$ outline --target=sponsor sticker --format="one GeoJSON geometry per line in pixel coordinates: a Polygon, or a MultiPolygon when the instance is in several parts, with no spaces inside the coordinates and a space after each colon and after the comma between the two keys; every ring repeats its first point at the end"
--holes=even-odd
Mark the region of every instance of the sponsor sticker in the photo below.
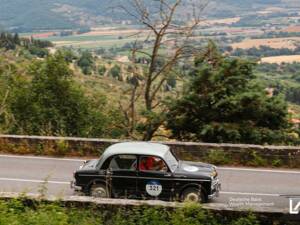
{"type": "Polygon", "coordinates": [[[159,181],[151,180],[153,181],[149,181],[146,185],[146,192],[151,196],[155,197],[160,195],[162,191],[162,186],[159,181]]]}
{"type": "Polygon", "coordinates": [[[188,172],[197,172],[198,170],[198,168],[194,166],[184,166],[184,168],[183,169],[188,172]]]}

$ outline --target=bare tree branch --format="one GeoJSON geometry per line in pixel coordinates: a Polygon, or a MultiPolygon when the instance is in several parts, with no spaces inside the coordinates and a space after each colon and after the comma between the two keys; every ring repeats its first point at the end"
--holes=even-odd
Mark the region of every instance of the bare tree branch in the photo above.
{"type": "MultiPolygon", "coordinates": [[[[133,113],[134,107],[140,96],[143,95],[144,110],[151,115],[163,115],[164,111],[161,101],[156,100],[161,96],[160,91],[172,73],[178,76],[178,73],[175,68],[181,60],[186,60],[190,57],[192,57],[197,49],[189,43],[201,21],[201,13],[208,3],[208,0],[202,0],[207,1],[203,5],[201,0],[192,0],[188,8],[192,17],[189,21],[184,21],[186,25],[180,25],[176,23],[179,14],[179,10],[183,5],[184,0],[129,0],[130,6],[128,7],[120,6],[126,13],[139,23],[143,25],[149,32],[146,40],[154,40],[151,44],[151,51],[149,52],[142,48],[137,48],[137,41],[132,49],[132,59],[133,63],[137,63],[136,54],[138,53],[146,56],[148,61],[146,65],[142,65],[145,70],[138,72],[135,68],[134,75],[143,77],[142,84],[138,87],[133,86],[132,89],[130,101],[126,110],[126,115],[130,117],[128,121],[131,123],[130,128],[134,127],[133,120],[137,120],[136,113],[133,113]],[[167,55],[165,52],[167,49],[167,55]]],[[[145,126],[144,140],[150,140],[163,123],[163,117],[154,119],[150,117],[146,119],[145,126]]],[[[139,36],[140,32],[135,35],[139,36]]]]}

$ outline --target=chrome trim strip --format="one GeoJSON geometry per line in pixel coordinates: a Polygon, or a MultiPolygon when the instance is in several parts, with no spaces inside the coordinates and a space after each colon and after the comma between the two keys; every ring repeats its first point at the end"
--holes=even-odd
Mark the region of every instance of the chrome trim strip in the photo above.
{"type": "Polygon", "coordinates": [[[135,176],[137,177],[129,176],[123,176],[109,175],[111,176],[103,175],[86,175],[82,174],[84,175],[80,175],[78,176],[89,177],[109,177],[122,178],[139,179],[144,179],[161,180],[167,180],[184,181],[210,181],[212,180],[198,179],[190,179],[174,178],[170,177],[166,178],[148,177],[143,177],[135,176]]]}

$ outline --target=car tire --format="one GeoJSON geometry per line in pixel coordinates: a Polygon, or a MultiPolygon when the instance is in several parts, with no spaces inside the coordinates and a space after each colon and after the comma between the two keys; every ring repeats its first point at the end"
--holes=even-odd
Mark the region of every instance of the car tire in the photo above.
{"type": "Polygon", "coordinates": [[[187,202],[202,203],[206,202],[206,197],[204,193],[201,189],[202,188],[189,187],[191,188],[186,188],[183,192],[181,198],[182,202],[187,202]]]}
{"type": "Polygon", "coordinates": [[[101,184],[95,184],[91,186],[90,191],[90,196],[97,198],[109,198],[109,192],[107,187],[105,186],[107,185],[101,184]]]}

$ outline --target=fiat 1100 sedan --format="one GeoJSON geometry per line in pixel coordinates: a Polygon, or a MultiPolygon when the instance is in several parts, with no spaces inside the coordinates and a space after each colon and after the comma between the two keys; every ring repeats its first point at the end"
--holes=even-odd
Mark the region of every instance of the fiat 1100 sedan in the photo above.
{"type": "Polygon", "coordinates": [[[123,143],[115,144],[107,148],[100,158],[96,160],[89,160],[76,171],[74,173],[74,181],[71,182],[71,187],[76,190],[95,197],[106,198],[154,199],[170,201],[176,200],[183,201],[205,202],[217,196],[221,186],[219,182],[217,171],[215,166],[198,162],[181,161],[177,159],[168,146],[156,143],[140,142],[129,142],[123,143]]]}

